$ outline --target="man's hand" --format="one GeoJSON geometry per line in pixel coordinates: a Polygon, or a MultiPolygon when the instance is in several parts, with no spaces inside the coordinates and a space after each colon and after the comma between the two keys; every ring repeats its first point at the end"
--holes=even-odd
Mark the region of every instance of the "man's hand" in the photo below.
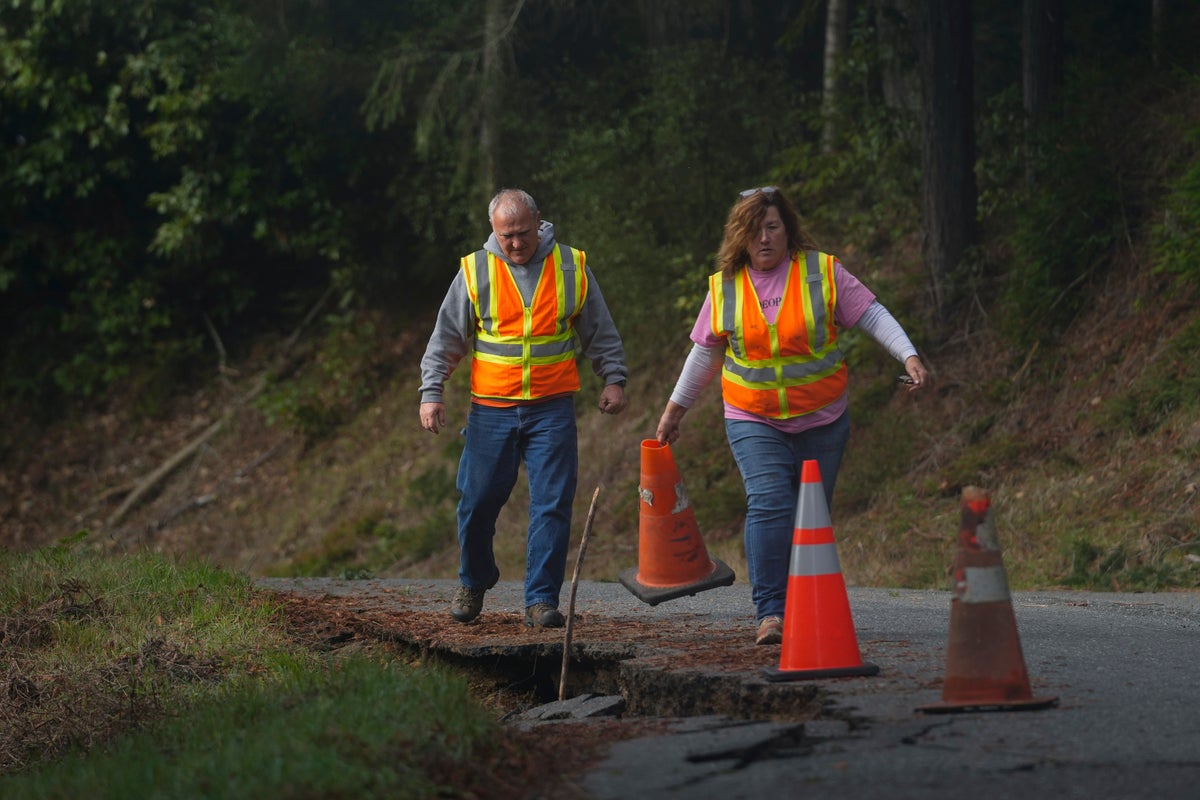
{"type": "Polygon", "coordinates": [[[444,403],[438,402],[420,403],[419,413],[421,426],[426,430],[436,434],[446,425],[445,407],[444,403]]]}
{"type": "Polygon", "coordinates": [[[627,402],[625,398],[623,388],[618,384],[607,384],[600,396],[598,406],[602,413],[609,414],[618,414],[625,409],[627,402]]]}

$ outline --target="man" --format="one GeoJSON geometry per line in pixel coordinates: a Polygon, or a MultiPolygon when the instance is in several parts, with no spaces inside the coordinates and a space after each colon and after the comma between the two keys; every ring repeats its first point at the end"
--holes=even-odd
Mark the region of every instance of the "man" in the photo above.
{"type": "Polygon", "coordinates": [[[500,580],[493,547],[497,519],[515,484],[520,463],[525,462],[530,494],[525,584],[525,625],[532,627],[562,627],[566,621],[557,607],[566,565],[578,468],[577,437],[573,396],[580,388],[576,351],[591,361],[594,371],[606,383],[598,401],[601,413],[618,414],[626,407],[624,389],[627,373],[622,342],[583,252],[556,242],[553,223],[543,221],[533,198],[522,190],[504,189],[488,205],[492,233],[482,250],[464,257],[443,302],[422,363],[420,419],[423,428],[436,435],[446,424],[442,387],[461,359],[471,354],[471,403],[457,482],[461,495],[457,511],[460,552],[460,587],[449,610],[454,619],[467,624],[480,615],[485,592],[500,580]]]}

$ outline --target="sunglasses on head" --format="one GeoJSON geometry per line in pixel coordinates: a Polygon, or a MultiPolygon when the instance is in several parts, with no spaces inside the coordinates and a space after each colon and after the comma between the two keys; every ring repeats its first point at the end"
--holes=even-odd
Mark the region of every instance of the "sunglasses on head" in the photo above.
{"type": "Polygon", "coordinates": [[[750,197],[757,193],[770,194],[775,192],[778,190],[776,186],[767,186],[763,187],[759,187],[745,190],[739,193],[740,197],[745,198],[750,197]]]}

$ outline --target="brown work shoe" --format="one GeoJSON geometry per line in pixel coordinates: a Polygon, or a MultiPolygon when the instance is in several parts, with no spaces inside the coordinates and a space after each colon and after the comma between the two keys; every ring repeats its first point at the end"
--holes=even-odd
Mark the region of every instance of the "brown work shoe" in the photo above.
{"type": "Polygon", "coordinates": [[[465,586],[460,586],[454,597],[450,609],[450,613],[453,618],[462,623],[469,623],[479,615],[482,609],[484,597],[486,590],[479,590],[471,589],[465,586]]]}
{"type": "Polygon", "coordinates": [[[768,645],[781,644],[783,637],[783,622],[781,618],[772,616],[761,620],[758,627],[756,637],[756,645],[768,645]]]}
{"type": "Polygon", "coordinates": [[[466,623],[473,621],[481,612],[485,593],[498,583],[500,575],[498,568],[491,582],[483,589],[471,589],[465,586],[460,586],[450,606],[450,615],[459,622],[466,623]]]}
{"type": "Polygon", "coordinates": [[[526,627],[553,628],[560,628],[565,626],[565,619],[559,610],[546,603],[539,603],[526,608],[525,623],[526,627]]]}

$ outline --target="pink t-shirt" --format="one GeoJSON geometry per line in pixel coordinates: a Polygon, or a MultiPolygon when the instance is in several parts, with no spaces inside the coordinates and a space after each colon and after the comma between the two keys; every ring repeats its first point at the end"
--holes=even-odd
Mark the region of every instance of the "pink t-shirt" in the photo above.
{"type": "MultiPolygon", "coordinates": [[[[834,320],[839,329],[853,328],[868,307],[876,300],[876,296],[855,277],[843,268],[840,262],[835,260],[834,275],[837,292],[834,320]]],[[[782,420],[765,419],[725,403],[725,417],[729,419],[765,422],[784,432],[795,433],[830,423],[842,415],[848,406],[848,395],[844,393],[839,399],[823,408],[809,414],[782,420]]],[[[748,270],[758,297],[767,323],[775,323],[785,288],[790,257],[769,271],[748,270]]],[[[711,323],[712,295],[708,292],[690,336],[693,342],[704,347],[726,349],[727,337],[713,335],[711,323]]]]}

